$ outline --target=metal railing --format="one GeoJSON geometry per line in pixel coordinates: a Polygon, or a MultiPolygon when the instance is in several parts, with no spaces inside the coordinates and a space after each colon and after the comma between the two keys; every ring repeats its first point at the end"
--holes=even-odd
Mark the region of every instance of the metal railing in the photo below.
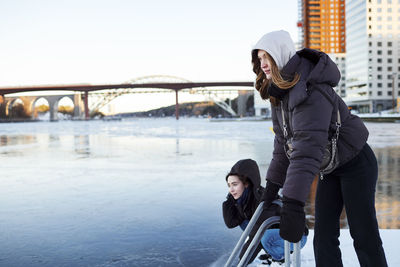
{"type": "MultiPolygon", "coordinates": [[[[280,220],[280,216],[272,216],[266,220],[262,223],[252,241],[245,252],[237,266],[237,267],[241,267],[246,266],[258,245],[265,231],[273,225],[278,224],[280,220]]],[[[257,208],[251,219],[249,223],[243,232],[241,236],[224,267],[230,267],[235,266],[233,262],[237,259],[240,252],[244,244],[246,239],[249,235],[255,224],[262,212],[263,208],[263,202],[261,202],[257,208]]],[[[293,267],[300,267],[300,242],[296,242],[298,243],[293,244],[294,249],[293,250],[293,267]]],[[[285,267],[291,267],[290,252],[290,243],[286,240],[284,241],[285,257],[285,267]]],[[[281,200],[275,200],[273,203],[278,205],[282,207],[282,203],[281,200]]]]}

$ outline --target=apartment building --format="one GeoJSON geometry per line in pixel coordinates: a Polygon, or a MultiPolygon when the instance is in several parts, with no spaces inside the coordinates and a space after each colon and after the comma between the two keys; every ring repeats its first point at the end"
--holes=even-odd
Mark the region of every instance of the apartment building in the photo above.
{"type": "Polygon", "coordinates": [[[400,84],[399,80],[400,68],[399,48],[400,32],[400,0],[346,0],[346,28],[347,32],[346,49],[346,95],[345,100],[347,104],[355,110],[362,113],[377,112],[384,110],[391,109],[394,105],[396,98],[400,96],[400,84]]]}

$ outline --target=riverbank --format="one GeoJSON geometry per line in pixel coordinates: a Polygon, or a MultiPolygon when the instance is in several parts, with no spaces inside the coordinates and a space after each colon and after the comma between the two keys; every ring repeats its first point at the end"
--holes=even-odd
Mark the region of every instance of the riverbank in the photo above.
{"type": "Polygon", "coordinates": [[[391,122],[400,123],[400,113],[363,113],[361,114],[357,114],[363,121],[374,122],[391,122]]]}

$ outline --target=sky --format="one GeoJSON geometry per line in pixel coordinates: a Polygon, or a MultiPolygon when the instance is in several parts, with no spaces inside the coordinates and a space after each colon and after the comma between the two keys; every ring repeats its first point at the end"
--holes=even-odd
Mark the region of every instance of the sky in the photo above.
{"type": "MultiPolygon", "coordinates": [[[[251,70],[250,55],[251,48],[262,35],[270,31],[283,29],[289,32],[295,42],[298,38],[296,23],[298,17],[297,0],[283,0],[279,1],[267,0],[204,0],[200,1],[182,0],[111,0],[107,1],[101,0],[37,0],[33,1],[17,0],[1,0],[0,8],[0,87],[7,86],[41,85],[48,84],[97,84],[122,83],[145,76],[154,75],[171,75],[195,82],[202,81],[251,81],[255,78],[251,70]]],[[[144,110],[174,102],[176,94],[136,94],[119,98],[113,101],[116,112],[144,110]]],[[[182,95],[179,100],[185,102],[188,96],[182,95]]]]}

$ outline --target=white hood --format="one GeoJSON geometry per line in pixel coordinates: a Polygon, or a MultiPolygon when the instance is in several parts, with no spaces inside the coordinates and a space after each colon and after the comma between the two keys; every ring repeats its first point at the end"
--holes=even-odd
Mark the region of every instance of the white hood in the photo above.
{"type": "Polygon", "coordinates": [[[295,55],[296,52],[294,44],[288,32],[283,30],[275,31],[265,34],[256,44],[253,48],[253,50],[258,50],[260,49],[266,51],[274,60],[277,65],[280,71],[288,62],[291,57],[295,55]]]}

